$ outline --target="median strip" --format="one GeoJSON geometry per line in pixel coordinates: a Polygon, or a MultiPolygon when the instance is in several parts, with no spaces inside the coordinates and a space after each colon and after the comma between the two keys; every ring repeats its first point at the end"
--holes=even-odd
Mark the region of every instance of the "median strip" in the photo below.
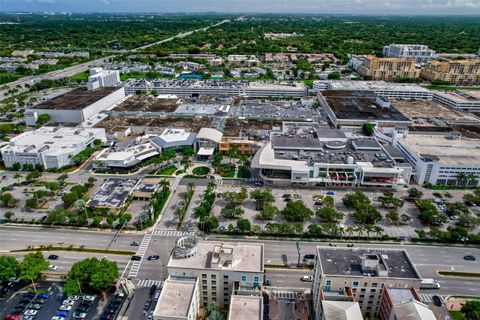
{"type": "Polygon", "coordinates": [[[44,247],[40,248],[31,247],[24,249],[17,249],[9,251],[13,253],[24,252],[29,252],[60,251],[80,252],[93,253],[113,254],[116,255],[129,255],[127,256],[135,255],[135,252],[131,251],[115,250],[97,249],[93,248],[77,247],[44,247]]]}
{"type": "Polygon", "coordinates": [[[472,278],[480,278],[480,273],[469,272],[465,272],[447,271],[437,271],[438,275],[443,276],[459,277],[472,278]]]}

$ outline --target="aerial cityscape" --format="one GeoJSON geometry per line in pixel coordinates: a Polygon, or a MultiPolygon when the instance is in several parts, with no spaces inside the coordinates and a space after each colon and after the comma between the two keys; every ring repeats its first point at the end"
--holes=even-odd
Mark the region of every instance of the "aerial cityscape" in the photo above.
{"type": "Polygon", "coordinates": [[[480,320],[480,1],[476,0],[278,0],[137,0],[0,0],[0,320],[480,320]]]}

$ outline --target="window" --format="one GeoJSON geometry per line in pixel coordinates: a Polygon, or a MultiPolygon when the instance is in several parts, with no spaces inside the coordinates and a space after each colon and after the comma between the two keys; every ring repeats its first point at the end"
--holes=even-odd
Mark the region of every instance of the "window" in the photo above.
{"type": "Polygon", "coordinates": [[[374,295],[370,295],[369,298],[372,299],[376,296],[374,295]]]}
{"type": "Polygon", "coordinates": [[[202,280],[202,284],[207,284],[207,280],[202,280]]]}
{"type": "Polygon", "coordinates": [[[207,291],[203,291],[203,296],[207,296],[208,294],[208,292],[207,291]]]}
{"type": "Polygon", "coordinates": [[[365,282],[363,286],[366,287],[369,285],[366,283],[365,282]]]}
{"type": "Polygon", "coordinates": [[[367,289],[363,288],[362,287],[361,292],[366,292],[366,290],[367,289]]]}
{"type": "Polygon", "coordinates": [[[358,287],[359,283],[360,282],[354,281],[352,285],[354,287],[358,287]]]}
{"type": "Polygon", "coordinates": [[[247,281],[247,276],[246,275],[242,275],[241,277],[241,281],[247,281]]]}
{"type": "Polygon", "coordinates": [[[223,278],[224,279],[228,279],[228,275],[224,275],[223,278]]]}
{"type": "Polygon", "coordinates": [[[331,284],[331,280],[327,280],[326,282],[326,286],[330,286],[331,284]]]}
{"type": "Polygon", "coordinates": [[[216,279],[216,275],[214,274],[212,274],[211,277],[211,279],[216,279]]]}
{"type": "Polygon", "coordinates": [[[372,287],[374,287],[374,288],[378,286],[378,284],[376,283],[372,283],[372,287]]]}
{"type": "Polygon", "coordinates": [[[203,290],[207,290],[207,286],[203,286],[202,288],[203,290]]]}
{"type": "Polygon", "coordinates": [[[202,274],[202,279],[206,279],[207,277],[207,275],[206,274],[202,274]]]}
{"type": "Polygon", "coordinates": [[[212,291],[216,290],[216,286],[212,286],[212,291]]]}
{"type": "Polygon", "coordinates": [[[371,289],[370,291],[373,293],[377,292],[376,291],[376,289],[371,289]]]}
{"type": "Polygon", "coordinates": [[[254,282],[259,282],[259,277],[258,276],[254,276],[254,282]]]}
{"type": "Polygon", "coordinates": [[[216,285],[216,281],[214,280],[212,280],[211,283],[212,285],[216,285]]]}

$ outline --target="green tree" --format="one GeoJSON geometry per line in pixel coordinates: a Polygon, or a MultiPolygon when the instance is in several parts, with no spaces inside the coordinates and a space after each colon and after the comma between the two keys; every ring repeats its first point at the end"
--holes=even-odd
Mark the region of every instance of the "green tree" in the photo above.
{"type": "Polygon", "coordinates": [[[372,136],[374,133],[374,131],[375,125],[371,123],[364,123],[362,127],[362,130],[364,134],[368,136],[372,136]]]}
{"type": "Polygon", "coordinates": [[[407,214],[403,214],[400,216],[400,220],[401,224],[406,225],[410,223],[412,218],[411,217],[411,216],[407,214]]]}
{"type": "Polygon", "coordinates": [[[381,202],[382,206],[386,208],[399,208],[403,207],[404,203],[404,201],[394,196],[393,192],[389,191],[385,191],[383,195],[378,197],[378,201],[381,202]]]}
{"type": "Polygon", "coordinates": [[[94,258],[85,259],[74,263],[67,275],[67,288],[69,292],[66,294],[74,294],[79,292],[81,286],[85,286],[97,290],[102,290],[111,286],[118,277],[118,267],[116,262],[108,260],[104,258],[100,259],[94,258]]]}
{"type": "Polygon", "coordinates": [[[345,206],[349,208],[356,208],[361,204],[370,204],[370,200],[369,199],[364,193],[360,191],[355,191],[357,192],[347,194],[344,196],[342,200],[345,206]]]}
{"type": "Polygon", "coordinates": [[[190,146],[185,146],[182,150],[182,154],[185,156],[191,156],[195,153],[194,149],[190,146]]]}
{"type": "Polygon", "coordinates": [[[399,213],[395,210],[389,210],[387,214],[386,213],[386,217],[389,223],[393,225],[396,225],[400,223],[400,217],[399,213]]]}
{"type": "Polygon", "coordinates": [[[336,71],[332,72],[328,74],[328,79],[333,80],[340,80],[341,78],[341,73],[336,71]]]}
{"type": "Polygon", "coordinates": [[[460,215],[459,213],[457,224],[460,226],[471,229],[476,228],[479,226],[480,226],[480,218],[477,217],[469,213],[461,213],[460,215]]]}
{"type": "Polygon", "coordinates": [[[323,207],[316,212],[316,216],[322,221],[327,222],[337,222],[343,219],[344,214],[332,208],[328,207],[323,207]]]}
{"type": "Polygon", "coordinates": [[[364,203],[360,203],[356,208],[354,214],[353,212],[353,217],[355,220],[357,222],[365,224],[370,225],[374,224],[378,222],[382,219],[382,216],[378,210],[373,206],[369,204],[364,203]]]}
{"type": "Polygon", "coordinates": [[[8,211],[4,213],[4,218],[8,220],[9,221],[11,220],[14,215],[14,213],[10,211],[8,211]]]}
{"type": "Polygon", "coordinates": [[[79,198],[79,196],[77,193],[73,192],[68,192],[70,193],[64,193],[66,194],[62,195],[62,200],[64,204],[64,206],[68,208],[69,207],[75,203],[79,198]]]}
{"type": "Polygon", "coordinates": [[[461,311],[467,320],[480,320],[480,301],[476,300],[469,300],[462,306],[461,311]]]}
{"type": "Polygon", "coordinates": [[[1,204],[6,207],[15,207],[19,201],[19,200],[14,197],[9,193],[5,192],[5,193],[0,194],[0,204],[1,204]]]}
{"type": "Polygon", "coordinates": [[[97,147],[98,147],[100,146],[102,142],[101,139],[96,139],[93,141],[93,145],[97,147]]]}
{"type": "Polygon", "coordinates": [[[64,224],[68,219],[71,215],[71,212],[65,209],[61,208],[58,208],[51,211],[47,214],[47,218],[45,219],[45,223],[53,225],[58,224],[64,224]]]}
{"type": "Polygon", "coordinates": [[[222,207],[221,214],[226,218],[237,218],[242,215],[244,214],[244,210],[241,208],[231,204],[227,204],[223,209],[222,207]]]}
{"type": "Polygon", "coordinates": [[[16,276],[19,270],[19,264],[18,260],[14,257],[8,256],[0,256],[0,282],[6,281],[7,280],[11,277],[16,276]]]}
{"type": "Polygon", "coordinates": [[[203,230],[208,233],[218,228],[219,226],[219,222],[218,218],[214,216],[209,216],[211,217],[206,218],[204,224],[204,228],[203,230]]]}
{"type": "Polygon", "coordinates": [[[304,222],[308,221],[312,218],[313,214],[312,210],[311,210],[302,203],[297,201],[290,201],[282,211],[281,213],[286,220],[290,222],[304,222]]]}
{"type": "Polygon", "coordinates": [[[50,121],[51,118],[50,115],[46,114],[41,114],[37,117],[36,126],[38,128],[42,126],[46,123],[50,121]]]}
{"type": "Polygon", "coordinates": [[[407,191],[409,199],[413,200],[417,200],[422,198],[423,196],[423,192],[420,190],[414,187],[407,190],[407,191]]]}
{"type": "Polygon", "coordinates": [[[439,213],[437,209],[430,200],[421,199],[414,202],[419,211],[419,215],[418,216],[422,223],[429,225],[435,225],[439,226],[445,223],[447,219],[445,215],[439,213]]]}
{"type": "Polygon", "coordinates": [[[26,177],[26,180],[29,181],[35,181],[42,176],[42,173],[38,171],[33,171],[29,173],[28,173],[26,177]]]}
{"type": "Polygon", "coordinates": [[[256,219],[261,220],[272,220],[277,213],[278,215],[279,210],[276,206],[268,205],[266,205],[261,212],[261,213],[256,215],[256,219]]]}
{"type": "Polygon", "coordinates": [[[237,228],[238,228],[240,232],[245,232],[243,233],[250,232],[251,232],[251,226],[252,228],[250,221],[247,219],[240,219],[238,220],[237,221],[237,228]]]}
{"type": "Polygon", "coordinates": [[[263,189],[259,188],[258,188],[250,192],[250,198],[254,200],[256,205],[256,210],[261,210],[265,209],[266,206],[271,204],[275,202],[275,197],[272,193],[272,189],[270,188],[263,189]]]}
{"type": "Polygon", "coordinates": [[[26,281],[31,281],[35,291],[36,291],[35,282],[37,280],[41,277],[41,273],[49,267],[49,263],[43,256],[42,252],[36,252],[32,253],[25,254],[23,261],[19,264],[19,277],[26,281]]]}

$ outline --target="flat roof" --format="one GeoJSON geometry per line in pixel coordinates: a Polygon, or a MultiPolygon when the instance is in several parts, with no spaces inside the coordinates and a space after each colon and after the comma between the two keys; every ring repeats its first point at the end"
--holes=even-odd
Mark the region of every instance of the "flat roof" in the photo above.
{"type": "Polygon", "coordinates": [[[128,196],[135,188],[140,180],[136,178],[116,178],[109,178],[103,185],[99,187],[88,202],[88,206],[93,207],[106,207],[117,208],[122,206],[128,196]]]}
{"type": "Polygon", "coordinates": [[[367,91],[395,91],[412,92],[416,92],[431,93],[431,91],[425,88],[418,85],[410,84],[404,84],[394,83],[382,81],[359,81],[351,80],[353,81],[345,80],[319,80],[314,82],[314,84],[326,84],[330,90],[344,90],[367,91]]]}
{"type": "Polygon", "coordinates": [[[406,303],[398,304],[393,306],[393,310],[396,318],[404,320],[436,320],[437,318],[433,312],[428,306],[416,300],[405,302],[406,303]]]}
{"type": "Polygon", "coordinates": [[[440,96],[447,99],[457,103],[469,103],[476,102],[480,103],[480,91],[470,90],[455,90],[453,91],[437,91],[436,90],[435,95],[440,96]]]}
{"type": "Polygon", "coordinates": [[[185,318],[187,317],[191,306],[191,302],[194,296],[195,290],[197,285],[196,280],[181,279],[169,277],[164,283],[160,297],[154,311],[154,316],[163,317],[176,317],[185,318]]]}
{"type": "Polygon", "coordinates": [[[196,253],[190,257],[180,258],[172,255],[167,266],[170,268],[201,269],[221,269],[237,271],[252,272],[263,272],[263,252],[264,248],[263,244],[250,243],[220,242],[211,242],[199,241],[196,248],[196,253]],[[215,266],[212,262],[214,250],[220,246],[224,248],[232,248],[232,263],[227,265],[215,266]]]}
{"type": "Polygon", "coordinates": [[[415,297],[412,291],[412,289],[396,288],[388,288],[388,290],[392,299],[393,304],[397,304],[415,300],[415,297]]]}
{"type": "Polygon", "coordinates": [[[325,319],[332,320],[363,320],[363,318],[358,302],[339,301],[321,300],[323,310],[325,319]]]}
{"type": "Polygon", "coordinates": [[[396,121],[409,122],[409,119],[407,118],[394,108],[382,108],[376,104],[376,96],[373,92],[363,91],[347,91],[343,90],[335,91],[330,90],[322,92],[322,95],[337,118],[341,120],[347,119],[371,121],[375,120],[382,121],[396,121]]]}
{"type": "Polygon", "coordinates": [[[120,87],[104,87],[91,91],[87,90],[86,88],[78,88],[56,97],[36,105],[29,109],[41,109],[48,110],[46,109],[71,110],[82,110],[94,103],[104,98],[114,92],[120,89],[120,87]]]}
{"type": "Polygon", "coordinates": [[[414,154],[418,157],[429,158],[435,159],[440,163],[446,165],[460,165],[477,167],[480,166],[480,139],[471,139],[457,138],[453,139],[446,135],[431,135],[409,134],[408,136],[400,139],[399,142],[410,150],[414,154]]]}
{"type": "Polygon", "coordinates": [[[319,257],[322,273],[326,275],[357,276],[364,276],[362,269],[362,260],[365,254],[378,255],[384,263],[383,266],[388,273],[388,278],[398,278],[421,279],[421,277],[407,254],[406,250],[382,249],[372,249],[354,248],[338,247],[334,248],[318,246],[317,249],[317,256],[319,257]]]}
{"type": "Polygon", "coordinates": [[[262,320],[263,314],[263,301],[262,296],[246,296],[232,295],[231,298],[230,307],[228,317],[229,320],[262,320]]]}

